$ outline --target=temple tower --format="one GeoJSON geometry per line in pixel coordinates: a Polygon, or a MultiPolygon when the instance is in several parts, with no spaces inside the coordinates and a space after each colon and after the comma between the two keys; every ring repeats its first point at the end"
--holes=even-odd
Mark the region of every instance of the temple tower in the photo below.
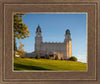
{"type": "Polygon", "coordinates": [[[65,37],[64,42],[66,47],[65,50],[66,52],[64,56],[64,59],[69,59],[72,55],[72,43],[71,34],[69,29],[67,29],[65,33],[65,37]]]}
{"type": "Polygon", "coordinates": [[[41,43],[43,42],[42,39],[43,39],[42,36],[42,32],[40,27],[39,24],[36,30],[36,34],[35,41],[35,51],[37,52],[41,50],[41,43]]]}

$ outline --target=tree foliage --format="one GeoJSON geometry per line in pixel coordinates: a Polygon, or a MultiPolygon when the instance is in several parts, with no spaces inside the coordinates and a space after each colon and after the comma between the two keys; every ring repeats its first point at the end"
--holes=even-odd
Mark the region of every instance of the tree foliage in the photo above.
{"type": "Polygon", "coordinates": [[[73,56],[68,59],[72,61],[77,61],[77,58],[73,56]]]}
{"type": "Polygon", "coordinates": [[[26,24],[23,24],[23,20],[22,17],[26,14],[22,13],[14,13],[14,24],[13,22],[14,26],[13,24],[14,30],[14,37],[15,37],[19,39],[23,39],[27,37],[29,37],[30,31],[29,33],[28,28],[26,24]]]}
{"type": "Polygon", "coordinates": [[[18,54],[23,57],[26,52],[25,52],[23,48],[24,46],[25,45],[20,42],[20,45],[18,49],[18,54]]]}
{"type": "Polygon", "coordinates": [[[50,55],[47,55],[46,59],[50,59],[50,55]]]}
{"type": "Polygon", "coordinates": [[[56,55],[55,58],[55,60],[58,60],[58,55],[56,55]]]}
{"type": "Polygon", "coordinates": [[[38,52],[36,55],[36,59],[40,59],[40,56],[38,52]]]}
{"type": "Polygon", "coordinates": [[[61,59],[62,60],[63,60],[62,56],[61,59]]]}
{"type": "Polygon", "coordinates": [[[23,13],[14,13],[13,17],[14,17],[13,21],[14,35],[14,51],[17,51],[16,41],[16,37],[18,39],[23,39],[27,37],[29,37],[29,35],[30,33],[26,24],[23,24],[23,20],[22,17],[26,15],[23,13]]]}

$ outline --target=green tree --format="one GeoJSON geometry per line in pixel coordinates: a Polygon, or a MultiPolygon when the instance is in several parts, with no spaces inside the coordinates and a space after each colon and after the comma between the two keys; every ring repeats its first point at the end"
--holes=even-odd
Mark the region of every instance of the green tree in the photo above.
{"type": "Polygon", "coordinates": [[[72,61],[77,61],[77,58],[73,56],[68,59],[72,61]]]}
{"type": "Polygon", "coordinates": [[[36,59],[40,59],[40,57],[39,52],[38,54],[37,52],[36,59]]]}
{"type": "Polygon", "coordinates": [[[55,60],[58,60],[58,55],[56,55],[55,58],[55,60]]]}
{"type": "MultiPolygon", "coordinates": [[[[23,24],[23,20],[22,17],[26,14],[22,13],[14,13],[13,17],[14,17],[13,21],[14,19],[13,23],[14,21],[13,25],[14,31],[14,41],[15,41],[15,38],[19,39],[23,39],[27,37],[29,37],[29,35],[30,33],[26,24],[23,24]]],[[[16,46],[15,42],[14,43],[14,47],[15,46],[14,50],[16,51],[16,46]]]]}
{"type": "Polygon", "coordinates": [[[47,55],[47,59],[50,59],[50,55],[47,55]]]}
{"type": "Polygon", "coordinates": [[[63,60],[62,56],[61,59],[62,60],[63,60]]]}
{"type": "Polygon", "coordinates": [[[45,56],[44,54],[44,59],[48,58],[47,57],[47,53],[45,56]]]}

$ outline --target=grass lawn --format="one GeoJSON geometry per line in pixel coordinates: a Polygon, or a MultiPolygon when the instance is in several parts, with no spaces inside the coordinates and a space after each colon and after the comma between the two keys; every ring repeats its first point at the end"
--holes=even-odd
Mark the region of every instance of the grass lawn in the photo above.
{"type": "Polygon", "coordinates": [[[70,61],[60,60],[55,60],[45,59],[41,59],[27,58],[14,58],[14,70],[25,70],[23,71],[32,70],[49,70],[64,71],[86,71],[87,69],[87,64],[79,62],[70,61]]]}

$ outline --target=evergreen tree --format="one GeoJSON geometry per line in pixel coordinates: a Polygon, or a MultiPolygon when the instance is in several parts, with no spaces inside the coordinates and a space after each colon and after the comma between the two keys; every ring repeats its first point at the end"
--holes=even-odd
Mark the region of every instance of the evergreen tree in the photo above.
{"type": "Polygon", "coordinates": [[[37,52],[36,59],[40,59],[40,57],[39,52],[38,54],[37,52]]]}
{"type": "Polygon", "coordinates": [[[56,54],[55,60],[58,60],[58,56],[56,54]]]}
{"type": "Polygon", "coordinates": [[[62,56],[61,59],[62,60],[63,60],[62,56]]]}

